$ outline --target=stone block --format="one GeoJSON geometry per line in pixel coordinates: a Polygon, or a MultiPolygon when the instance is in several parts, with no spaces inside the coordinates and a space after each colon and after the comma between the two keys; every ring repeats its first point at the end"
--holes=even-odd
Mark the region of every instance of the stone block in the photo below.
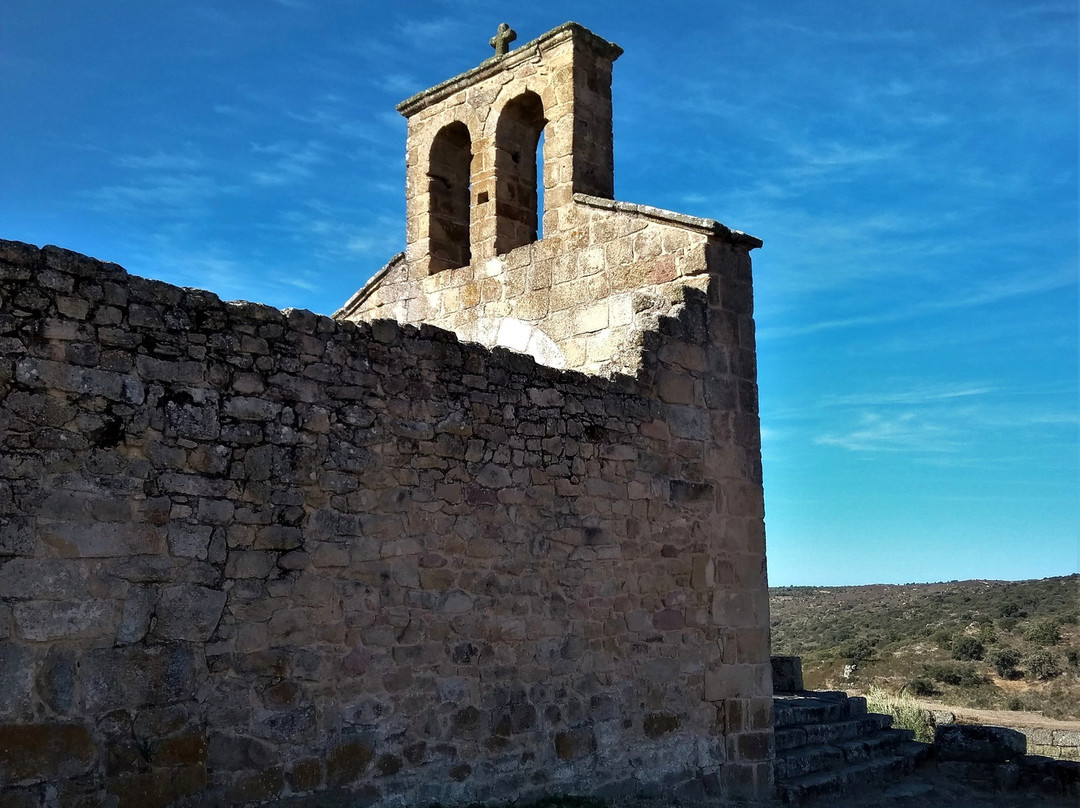
{"type": "Polygon", "coordinates": [[[352,784],[361,778],[374,756],[372,745],[363,739],[350,739],[337,744],[329,753],[326,760],[326,777],[328,785],[332,787],[352,784]]]}
{"type": "Polygon", "coordinates": [[[794,692],[804,690],[801,662],[801,658],[797,656],[771,656],[771,662],[772,676],[774,691],[779,692],[794,692]]]}
{"type": "Polygon", "coordinates": [[[35,690],[40,700],[55,714],[63,715],[70,712],[74,704],[76,657],[74,649],[54,645],[49,651],[37,672],[35,690]]]}
{"type": "Polygon", "coordinates": [[[284,789],[285,781],[281,768],[273,767],[254,772],[242,772],[235,774],[225,793],[225,799],[228,804],[245,804],[260,803],[278,795],[284,789]]]}
{"type": "Polygon", "coordinates": [[[158,597],[156,608],[156,622],[153,628],[154,636],[167,640],[184,640],[196,642],[207,642],[216,628],[226,601],[226,594],[222,591],[194,585],[184,584],[162,588],[158,597]]]}
{"type": "Polygon", "coordinates": [[[676,714],[655,712],[647,714],[644,719],[643,724],[643,731],[647,738],[659,738],[666,734],[676,731],[681,725],[681,720],[680,716],[676,714]]]}
{"type": "Polygon", "coordinates": [[[600,331],[607,328],[609,324],[609,310],[608,305],[606,301],[600,303],[594,303],[577,308],[573,314],[572,329],[575,334],[586,334],[600,331]]]}
{"type": "Polygon", "coordinates": [[[590,755],[596,751],[597,747],[596,736],[589,727],[559,732],[554,735],[553,742],[555,754],[560,760],[570,762],[590,755]]]}
{"type": "Polygon", "coordinates": [[[108,779],[108,789],[117,799],[116,808],[167,808],[204,789],[207,784],[207,776],[205,766],[190,766],[159,768],[143,772],[108,779]]]}
{"type": "Polygon", "coordinates": [[[29,713],[31,706],[31,697],[34,678],[34,656],[25,645],[11,642],[0,642],[0,694],[4,694],[0,701],[0,717],[9,718],[20,717],[29,713]]]}
{"type": "Polygon", "coordinates": [[[705,672],[704,683],[704,700],[709,701],[719,701],[727,699],[745,699],[755,695],[755,671],[753,666],[747,665],[716,665],[705,672]]]}
{"type": "Polygon", "coordinates": [[[119,619],[119,605],[116,601],[87,599],[68,601],[27,601],[16,603],[13,607],[14,620],[19,633],[28,640],[47,641],[63,639],[100,639],[106,637],[113,638],[119,619]]]}
{"type": "MultiPolygon", "coordinates": [[[[266,578],[277,563],[277,553],[268,551],[254,550],[231,550],[228,554],[225,573],[228,578],[266,578]]],[[[348,558],[340,565],[345,566],[348,558]]],[[[321,547],[329,547],[329,545],[321,545],[321,547]]]]}
{"type": "Polygon", "coordinates": [[[205,765],[207,754],[207,739],[204,733],[198,732],[192,732],[156,741],[153,746],[152,761],[155,765],[169,766],[180,765],[205,765]]]}
{"type": "Polygon", "coordinates": [[[31,520],[25,516],[0,516],[0,556],[30,556],[35,554],[36,545],[31,520]]]}
{"type": "Polygon", "coordinates": [[[78,672],[87,709],[101,714],[115,709],[129,709],[154,704],[166,704],[194,698],[198,679],[196,656],[191,646],[184,644],[165,644],[152,646],[131,645],[114,648],[93,649],[84,653],[78,672]]]}
{"type": "Polygon", "coordinates": [[[83,521],[50,522],[40,518],[38,523],[40,539],[61,556],[83,558],[119,557],[135,555],[162,554],[166,553],[165,529],[155,525],[142,523],[95,523],[83,521]]]}
{"type": "Polygon", "coordinates": [[[96,749],[88,730],[81,724],[52,724],[0,725],[0,783],[9,784],[44,781],[51,783],[86,774],[96,762],[96,749]]]}
{"type": "Polygon", "coordinates": [[[4,598],[21,599],[48,599],[67,600],[85,595],[88,587],[88,574],[85,565],[77,561],[52,558],[13,558],[0,568],[0,592],[4,598]]]}
{"type": "Polygon", "coordinates": [[[302,706],[279,710],[268,710],[258,709],[254,711],[254,734],[259,737],[279,742],[300,743],[311,741],[315,737],[316,727],[316,713],[313,704],[307,704],[302,706]]]}
{"type": "Polygon", "coordinates": [[[944,761],[961,761],[981,763],[994,763],[1005,762],[1023,756],[1026,752],[1027,739],[1024,734],[1016,730],[1001,727],[977,725],[946,724],[935,726],[934,749],[937,758],[944,761]]]}
{"type": "Polygon", "coordinates": [[[207,556],[213,528],[209,526],[187,522],[173,521],[167,527],[167,532],[170,555],[181,557],[195,558],[205,560],[207,556]]]}

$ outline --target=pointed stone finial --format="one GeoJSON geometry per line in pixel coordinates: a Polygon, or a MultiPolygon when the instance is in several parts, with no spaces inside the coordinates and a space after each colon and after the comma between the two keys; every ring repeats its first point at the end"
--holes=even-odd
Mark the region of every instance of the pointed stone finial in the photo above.
{"type": "Polygon", "coordinates": [[[506,55],[509,51],[509,43],[513,41],[518,37],[516,33],[508,24],[504,22],[499,24],[496,35],[489,40],[490,46],[494,48],[497,56],[506,55]]]}

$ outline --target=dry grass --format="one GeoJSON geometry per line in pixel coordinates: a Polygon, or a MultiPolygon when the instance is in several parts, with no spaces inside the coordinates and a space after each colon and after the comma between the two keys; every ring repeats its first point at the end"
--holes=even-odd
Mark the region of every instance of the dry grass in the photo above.
{"type": "Polygon", "coordinates": [[[933,741],[934,731],[929,712],[918,704],[913,698],[902,694],[892,693],[878,687],[870,687],[865,696],[869,712],[892,715],[894,720],[893,726],[914,731],[916,740],[928,743],[933,741]]]}

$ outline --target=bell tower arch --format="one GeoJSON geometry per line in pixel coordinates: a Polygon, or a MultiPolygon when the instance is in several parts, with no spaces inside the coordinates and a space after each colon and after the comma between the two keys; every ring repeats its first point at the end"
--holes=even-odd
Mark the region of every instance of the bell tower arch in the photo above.
{"type": "Polygon", "coordinates": [[[511,51],[508,44],[516,35],[508,26],[492,40],[496,55],[467,72],[403,101],[397,108],[408,120],[406,199],[406,259],[414,278],[490,259],[536,241],[541,228],[545,237],[557,236],[569,226],[575,192],[610,200],[614,190],[611,84],[612,65],[623,50],[575,23],[567,23],[511,51]],[[468,183],[453,179],[453,199],[461,200],[460,189],[468,185],[469,216],[463,216],[454,202],[453,213],[447,213],[447,155],[462,148],[463,132],[468,132],[471,157],[468,183]],[[447,228],[457,234],[467,219],[469,239],[463,249],[460,238],[446,239],[447,228]],[[541,133],[545,144],[542,171],[537,171],[536,149],[541,133]],[[544,210],[539,210],[538,199],[543,196],[544,210]]]}

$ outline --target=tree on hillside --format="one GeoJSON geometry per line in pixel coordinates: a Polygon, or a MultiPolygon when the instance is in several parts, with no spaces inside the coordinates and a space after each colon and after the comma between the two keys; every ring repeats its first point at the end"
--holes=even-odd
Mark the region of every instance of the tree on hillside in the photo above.
{"type": "Polygon", "coordinates": [[[1026,639],[1033,644],[1041,647],[1058,645],[1061,641],[1059,622],[1055,619],[1048,618],[1039,621],[1029,628],[1025,635],[1026,639]]]}
{"type": "Polygon", "coordinates": [[[983,643],[974,637],[963,636],[956,639],[952,644],[951,650],[953,658],[959,660],[982,660],[985,650],[983,643]]]}
{"type": "Polygon", "coordinates": [[[1021,657],[1020,653],[1016,650],[1011,648],[1000,648],[992,651],[988,656],[987,660],[993,667],[998,675],[1003,678],[1010,679],[1015,677],[1017,672],[1016,668],[1020,661],[1021,657]]]}
{"type": "Polygon", "coordinates": [[[1046,680],[1053,678],[1060,674],[1061,670],[1054,655],[1048,650],[1036,650],[1025,658],[1025,665],[1032,678],[1046,680]]]}

